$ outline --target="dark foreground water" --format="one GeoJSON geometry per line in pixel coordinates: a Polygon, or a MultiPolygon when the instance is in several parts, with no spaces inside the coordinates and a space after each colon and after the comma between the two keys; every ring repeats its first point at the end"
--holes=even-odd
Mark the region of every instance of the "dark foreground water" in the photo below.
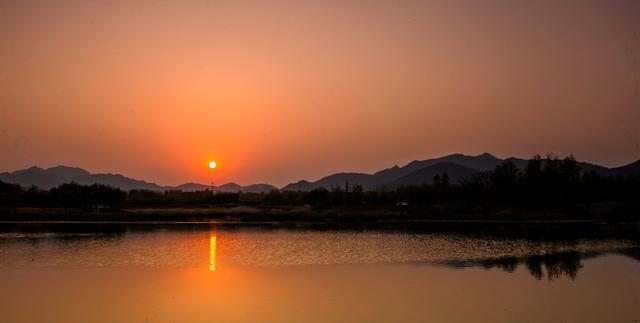
{"type": "Polygon", "coordinates": [[[640,240],[634,235],[623,237],[520,238],[511,236],[448,232],[415,232],[399,230],[313,230],[304,227],[284,228],[239,227],[232,228],[209,225],[161,225],[155,226],[117,225],[87,228],[77,225],[64,226],[0,227],[0,322],[245,322],[352,322],[640,322],[640,240]]]}

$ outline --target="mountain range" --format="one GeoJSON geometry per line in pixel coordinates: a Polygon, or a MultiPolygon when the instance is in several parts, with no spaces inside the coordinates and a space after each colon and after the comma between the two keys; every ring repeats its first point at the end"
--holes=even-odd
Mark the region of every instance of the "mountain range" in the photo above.
{"type": "MultiPolygon", "coordinates": [[[[348,181],[349,185],[359,184],[366,190],[381,188],[393,189],[400,186],[417,185],[424,183],[431,183],[435,175],[445,173],[449,176],[451,182],[456,182],[477,172],[492,170],[498,165],[506,161],[512,161],[519,169],[524,169],[529,160],[512,157],[503,160],[487,153],[475,156],[459,154],[454,154],[438,158],[411,162],[402,167],[396,166],[372,174],[360,173],[337,173],[322,178],[314,182],[304,180],[286,185],[282,190],[295,191],[299,190],[306,191],[322,187],[328,188],[337,187],[344,187],[348,181]]],[[[628,165],[615,168],[609,168],[585,162],[579,162],[583,171],[594,171],[603,175],[621,175],[640,174],[640,160],[628,165]]]]}
{"type": "MultiPolygon", "coordinates": [[[[152,183],[127,177],[120,174],[92,174],[82,168],[63,166],[57,166],[45,169],[38,167],[32,167],[25,169],[12,172],[0,173],[0,180],[9,183],[15,183],[25,187],[36,186],[42,189],[48,189],[66,183],[74,182],[79,184],[88,185],[96,183],[104,184],[120,188],[124,190],[143,189],[157,191],[173,190],[192,191],[211,189],[211,185],[207,185],[195,183],[186,183],[175,187],[169,186],[162,186],[152,183]]],[[[257,193],[270,191],[277,188],[267,184],[258,184],[243,186],[233,183],[229,183],[219,186],[214,186],[214,191],[227,192],[252,192],[257,193]]]]}
{"type": "MultiPolygon", "coordinates": [[[[487,153],[475,156],[454,154],[438,158],[410,162],[402,167],[396,166],[371,174],[361,173],[338,173],[327,176],[313,182],[303,180],[283,186],[282,190],[289,191],[307,191],[322,187],[328,188],[359,184],[366,190],[381,188],[393,189],[402,186],[431,183],[435,175],[447,173],[451,182],[456,182],[477,172],[492,170],[498,165],[505,161],[510,161],[523,170],[529,160],[512,157],[503,160],[487,153]]],[[[212,186],[196,183],[187,183],[177,186],[161,186],[153,183],[131,178],[118,174],[93,174],[81,168],[76,167],[58,166],[46,169],[35,167],[10,172],[0,173],[0,180],[9,183],[16,183],[24,187],[35,185],[43,189],[49,189],[64,183],[74,182],[87,185],[95,183],[107,184],[124,190],[143,189],[158,191],[171,190],[194,191],[208,189],[212,186]]],[[[580,161],[583,171],[594,171],[603,175],[640,175],[640,160],[627,165],[615,168],[610,168],[580,161]]],[[[220,186],[214,186],[214,191],[229,192],[267,192],[278,188],[268,184],[257,184],[242,186],[235,183],[228,183],[220,186]]]]}

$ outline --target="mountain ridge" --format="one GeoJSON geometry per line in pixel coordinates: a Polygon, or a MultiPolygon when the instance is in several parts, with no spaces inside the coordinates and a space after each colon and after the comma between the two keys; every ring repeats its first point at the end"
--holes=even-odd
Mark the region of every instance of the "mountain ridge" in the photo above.
{"type": "MultiPolygon", "coordinates": [[[[124,190],[143,189],[157,191],[178,190],[191,191],[211,189],[211,186],[197,183],[187,183],[176,186],[161,186],[155,183],[149,182],[128,177],[121,174],[105,173],[91,173],[79,167],[60,166],[56,166],[44,169],[36,166],[33,166],[28,168],[14,171],[0,173],[0,180],[9,183],[19,184],[24,187],[36,186],[42,189],[48,189],[66,183],[73,182],[84,185],[90,185],[96,183],[108,185],[120,188],[124,190]]],[[[266,192],[277,188],[268,184],[255,184],[244,186],[234,183],[227,183],[219,186],[214,186],[214,191],[227,192],[238,192],[238,191],[255,193],[266,192]]]]}
{"type": "MultiPolygon", "coordinates": [[[[470,172],[457,166],[461,166],[465,168],[475,170],[476,172],[493,170],[498,165],[506,161],[512,161],[519,169],[523,169],[530,160],[514,157],[502,159],[486,152],[475,156],[457,153],[435,158],[411,161],[403,166],[396,165],[371,174],[342,172],[326,176],[314,182],[303,180],[286,185],[281,189],[294,191],[299,190],[310,190],[322,187],[329,189],[336,186],[343,187],[348,183],[352,185],[356,184],[360,185],[366,190],[384,188],[394,188],[398,186],[397,180],[415,173],[416,177],[422,177],[422,182],[418,183],[414,180],[404,179],[403,181],[412,185],[431,182],[433,178],[423,178],[429,170],[419,173],[422,170],[442,163],[455,165],[441,165],[440,170],[448,174],[452,183],[458,181],[470,172]]],[[[640,174],[640,160],[624,166],[610,168],[586,162],[578,162],[584,172],[594,171],[603,175],[619,175],[640,174]]]]}
{"type": "MultiPolygon", "coordinates": [[[[502,159],[488,153],[484,153],[476,156],[460,154],[452,154],[437,158],[411,161],[403,166],[395,166],[381,170],[371,174],[356,172],[340,172],[325,176],[316,181],[302,180],[285,185],[280,190],[287,191],[307,191],[322,187],[329,189],[348,186],[361,185],[365,190],[378,189],[391,189],[406,185],[418,185],[424,183],[431,183],[436,174],[447,173],[452,183],[457,182],[466,177],[478,172],[491,170],[501,163],[507,161],[512,161],[519,169],[524,169],[529,160],[513,157],[502,159]]],[[[211,189],[210,185],[190,182],[175,186],[161,186],[155,183],[131,178],[120,174],[104,173],[91,173],[79,167],[57,166],[44,169],[36,166],[9,172],[0,173],[0,180],[5,182],[18,184],[25,187],[35,185],[42,189],[49,189],[64,183],[75,182],[79,184],[90,185],[96,183],[106,184],[126,190],[143,189],[158,191],[176,190],[193,191],[211,189]]],[[[594,171],[603,175],[640,175],[640,159],[627,165],[610,168],[585,162],[579,162],[584,172],[594,171]]],[[[244,186],[231,182],[212,188],[216,191],[227,192],[242,192],[261,193],[279,189],[271,184],[253,184],[244,186]]]]}

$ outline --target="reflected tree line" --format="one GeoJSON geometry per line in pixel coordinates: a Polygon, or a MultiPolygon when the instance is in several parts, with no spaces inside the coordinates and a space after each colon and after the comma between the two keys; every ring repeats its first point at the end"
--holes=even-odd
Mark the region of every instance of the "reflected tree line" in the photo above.
{"type": "Polygon", "coordinates": [[[532,255],[524,257],[509,257],[489,258],[476,261],[452,262],[445,263],[445,265],[456,267],[469,267],[498,268],[506,272],[511,273],[515,272],[520,265],[524,265],[525,267],[532,276],[539,280],[545,277],[551,282],[565,276],[573,280],[576,278],[579,271],[583,266],[582,261],[583,258],[588,258],[597,256],[597,254],[581,254],[576,251],[561,252],[538,255],[532,255]]]}
{"type": "Polygon", "coordinates": [[[450,182],[448,173],[437,174],[430,183],[393,189],[364,190],[360,185],[337,186],[330,189],[321,188],[310,191],[286,191],[276,190],[266,193],[231,193],[213,192],[209,190],[191,192],[172,190],[162,192],[147,190],[132,190],[127,192],[114,187],[98,184],[87,186],[74,183],[64,184],[49,190],[41,190],[35,187],[23,188],[17,185],[0,182],[0,207],[27,206],[104,209],[118,209],[122,207],[137,207],[219,205],[292,206],[308,205],[315,208],[350,207],[389,207],[393,206],[426,207],[437,205],[477,206],[560,206],[572,204],[608,201],[636,201],[640,196],[640,176],[617,176],[605,175],[592,171],[583,171],[579,163],[571,156],[563,159],[553,156],[542,157],[536,156],[521,170],[513,162],[507,161],[497,166],[494,170],[481,172],[455,183],[450,182]]]}
{"type": "Polygon", "coordinates": [[[531,275],[539,280],[543,278],[545,273],[548,280],[552,281],[564,276],[566,276],[573,280],[577,277],[578,271],[583,267],[581,254],[575,251],[564,252],[541,255],[535,255],[520,259],[501,259],[496,262],[496,267],[500,268],[508,272],[513,272],[521,262],[524,264],[531,275]]]}
{"type": "Polygon", "coordinates": [[[575,280],[579,272],[583,267],[583,260],[594,258],[604,255],[611,254],[617,254],[626,256],[636,261],[640,261],[640,248],[636,247],[632,247],[599,252],[579,252],[574,250],[530,255],[522,257],[509,256],[505,257],[489,258],[478,260],[459,261],[445,262],[444,265],[460,268],[469,267],[480,267],[488,269],[497,268],[509,273],[514,273],[522,264],[531,275],[538,280],[545,278],[550,281],[554,281],[564,277],[575,280]]]}

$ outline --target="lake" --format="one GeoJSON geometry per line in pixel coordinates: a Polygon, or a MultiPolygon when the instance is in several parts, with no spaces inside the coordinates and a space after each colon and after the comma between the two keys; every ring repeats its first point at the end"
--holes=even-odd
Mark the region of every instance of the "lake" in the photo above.
{"type": "Polygon", "coordinates": [[[273,225],[251,226],[204,224],[118,224],[0,225],[0,322],[266,322],[553,322],[640,322],[640,234],[612,235],[571,234],[567,236],[488,234],[481,231],[382,229],[339,229],[273,225]]]}

